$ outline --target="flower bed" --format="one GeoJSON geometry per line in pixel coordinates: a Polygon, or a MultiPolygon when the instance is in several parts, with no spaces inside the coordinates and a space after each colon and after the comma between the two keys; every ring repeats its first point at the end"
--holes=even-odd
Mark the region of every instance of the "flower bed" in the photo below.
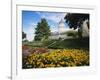
{"type": "MultiPolygon", "coordinates": [[[[23,63],[23,68],[40,68],[55,67],[66,67],[81,66],[89,66],[89,51],[80,49],[57,49],[55,50],[50,50],[50,52],[42,52],[44,53],[39,54],[35,53],[35,52],[24,58],[23,57],[23,61],[24,65],[23,63]]],[[[42,50],[44,51],[44,49],[42,50]]]]}

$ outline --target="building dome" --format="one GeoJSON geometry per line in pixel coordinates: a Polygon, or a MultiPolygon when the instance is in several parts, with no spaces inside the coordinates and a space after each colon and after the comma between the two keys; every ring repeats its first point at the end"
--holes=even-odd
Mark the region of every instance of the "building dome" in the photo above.
{"type": "Polygon", "coordinates": [[[58,24],[59,33],[61,33],[65,31],[65,25],[63,20],[62,18],[58,24]]]}

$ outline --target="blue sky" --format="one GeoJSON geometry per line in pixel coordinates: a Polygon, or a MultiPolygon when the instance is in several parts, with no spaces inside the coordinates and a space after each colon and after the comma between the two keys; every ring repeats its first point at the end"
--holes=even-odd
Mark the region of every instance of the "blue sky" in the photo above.
{"type": "MultiPolygon", "coordinates": [[[[37,23],[41,21],[41,18],[45,18],[47,20],[48,24],[50,27],[51,32],[59,31],[58,30],[58,24],[61,19],[65,20],[64,19],[64,18],[67,13],[55,12],[48,12],[34,11],[22,11],[22,20],[23,30],[27,35],[27,39],[30,41],[34,40],[35,33],[35,29],[37,25],[37,23]]],[[[68,29],[68,26],[65,22],[65,28],[68,29]]]]}

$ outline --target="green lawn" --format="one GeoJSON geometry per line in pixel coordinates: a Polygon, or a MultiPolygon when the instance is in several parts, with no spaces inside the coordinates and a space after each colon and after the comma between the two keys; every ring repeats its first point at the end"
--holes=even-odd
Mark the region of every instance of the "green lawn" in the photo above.
{"type": "Polygon", "coordinates": [[[58,49],[61,48],[59,49],[68,48],[78,48],[89,49],[89,38],[85,38],[79,39],[80,38],[76,38],[74,39],[70,39],[60,40],[62,39],[58,40],[54,40],[40,41],[42,42],[38,41],[28,42],[27,43],[23,42],[23,44],[25,44],[29,46],[34,48],[35,47],[46,47],[52,49],[50,48],[54,49],[58,49]]]}

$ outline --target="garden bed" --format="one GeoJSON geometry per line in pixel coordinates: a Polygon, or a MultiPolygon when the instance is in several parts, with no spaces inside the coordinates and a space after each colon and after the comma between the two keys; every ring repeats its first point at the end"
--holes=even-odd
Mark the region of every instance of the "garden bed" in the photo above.
{"type": "Polygon", "coordinates": [[[42,48],[44,49],[40,48],[42,49],[39,48],[35,48],[34,50],[36,49],[36,51],[39,50],[37,51],[39,52],[34,52],[30,54],[26,57],[23,57],[23,68],[27,69],[32,68],[41,68],[56,67],[66,67],[81,66],[89,66],[89,51],[80,49],[48,49],[42,48]]]}

